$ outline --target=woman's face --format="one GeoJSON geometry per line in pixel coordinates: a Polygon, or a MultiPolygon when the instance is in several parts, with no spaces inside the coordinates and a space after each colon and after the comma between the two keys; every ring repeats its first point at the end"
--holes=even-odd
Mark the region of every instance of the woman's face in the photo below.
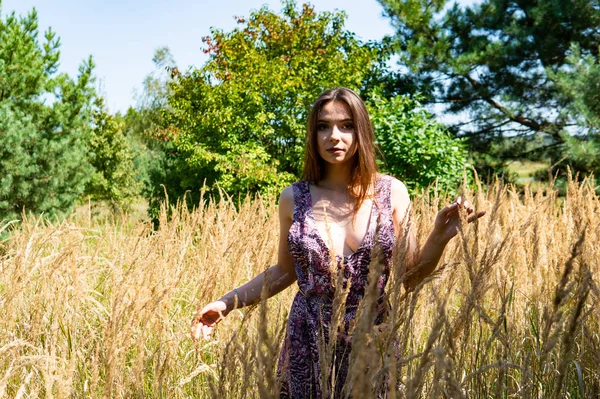
{"type": "Polygon", "coordinates": [[[322,159],[329,163],[336,164],[344,163],[352,159],[356,151],[357,144],[356,139],[355,127],[350,107],[345,102],[335,101],[330,101],[324,105],[319,113],[317,123],[317,133],[318,152],[322,159]]]}

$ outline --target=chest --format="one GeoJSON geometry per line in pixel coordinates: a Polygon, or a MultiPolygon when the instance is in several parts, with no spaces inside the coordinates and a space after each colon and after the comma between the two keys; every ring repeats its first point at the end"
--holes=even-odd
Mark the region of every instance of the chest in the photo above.
{"type": "Polygon", "coordinates": [[[365,199],[358,210],[356,200],[343,193],[330,192],[311,186],[308,214],[309,222],[313,223],[320,237],[329,250],[340,256],[349,256],[358,250],[364,242],[368,234],[375,228],[376,210],[374,199],[370,198],[365,199]]]}

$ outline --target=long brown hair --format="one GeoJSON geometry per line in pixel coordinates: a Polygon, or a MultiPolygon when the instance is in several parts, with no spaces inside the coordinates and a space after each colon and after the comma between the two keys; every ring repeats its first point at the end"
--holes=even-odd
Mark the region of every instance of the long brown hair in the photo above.
{"type": "Polygon", "coordinates": [[[373,129],[369,115],[365,105],[361,98],[351,89],[340,87],[323,92],[314,103],[309,113],[307,127],[305,158],[302,176],[302,180],[307,180],[316,185],[324,178],[325,168],[325,162],[318,153],[317,132],[317,124],[319,113],[324,105],[332,101],[340,101],[348,105],[352,114],[357,143],[357,149],[352,159],[350,179],[348,190],[349,195],[357,201],[356,214],[369,193],[369,189],[376,179],[377,171],[376,157],[375,152],[377,151],[373,129]]]}

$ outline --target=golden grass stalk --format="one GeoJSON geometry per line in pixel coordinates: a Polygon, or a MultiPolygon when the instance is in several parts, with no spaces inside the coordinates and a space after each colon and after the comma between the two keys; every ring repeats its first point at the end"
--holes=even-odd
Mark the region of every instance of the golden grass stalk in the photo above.
{"type": "MultiPolygon", "coordinates": [[[[165,204],[157,231],[147,222],[131,220],[125,214],[93,219],[85,209],[60,222],[29,216],[21,222],[0,226],[10,233],[0,246],[0,397],[100,397],[239,398],[278,397],[275,365],[295,287],[251,309],[235,311],[218,326],[211,341],[195,343],[189,339],[189,323],[197,307],[221,296],[276,262],[278,234],[276,205],[272,199],[256,198],[238,202],[223,196],[188,210],[180,204],[165,204]]],[[[403,235],[398,239],[387,290],[391,308],[387,320],[376,328],[372,327],[377,299],[372,283],[383,270],[375,252],[366,294],[355,322],[350,370],[345,387],[336,386],[336,381],[320,381],[326,391],[366,398],[384,394],[391,398],[443,397],[596,397],[600,395],[600,317],[599,310],[600,204],[592,180],[570,181],[565,199],[552,190],[534,193],[498,183],[475,191],[464,187],[464,196],[489,213],[476,224],[462,225],[459,236],[448,245],[437,272],[410,293],[405,291],[406,240],[403,235]]],[[[431,229],[435,213],[450,199],[435,193],[414,197],[412,223],[421,243],[431,229]]],[[[335,354],[335,340],[347,292],[337,288],[333,326],[320,346],[324,354],[335,354]]],[[[328,369],[334,359],[324,355],[322,369],[328,369]]]]}

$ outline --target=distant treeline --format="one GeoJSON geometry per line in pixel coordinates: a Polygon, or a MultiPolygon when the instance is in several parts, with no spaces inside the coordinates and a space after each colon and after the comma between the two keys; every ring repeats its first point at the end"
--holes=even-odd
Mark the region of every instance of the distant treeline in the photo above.
{"type": "Polygon", "coordinates": [[[35,9],[25,16],[0,13],[0,219],[18,219],[24,211],[58,216],[67,212],[82,198],[109,202],[115,207],[125,207],[141,195],[149,201],[151,214],[155,216],[165,193],[197,205],[202,187],[236,196],[254,193],[273,195],[299,177],[303,154],[306,116],[312,101],[325,89],[342,86],[354,89],[367,101],[382,152],[381,169],[402,179],[414,193],[435,181],[441,189],[453,189],[473,165],[482,177],[508,176],[505,163],[513,159],[545,161],[552,169],[542,175],[564,177],[567,169],[585,174],[600,171],[600,67],[597,60],[600,42],[600,5],[599,1],[486,0],[465,8],[445,1],[401,1],[379,0],[397,33],[378,42],[362,42],[344,27],[345,13],[317,12],[310,6],[284,0],[278,13],[262,7],[247,18],[237,17],[237,28],[227,32],[215,29],[202,39],[209,60],[198,68],[178,68],[166,47],[157,50],[153,58],[157,69],[145,79],[143,94],[125,115],[111,115],[95,89],[93,58],[83,61],[77,78],[58,73],[59,38],[49,29],[40,40],[35,9]],[[441,103],[444,114],[458,114],[463,122],[447,126],[435,121],[423,106],[441,103]]]}

